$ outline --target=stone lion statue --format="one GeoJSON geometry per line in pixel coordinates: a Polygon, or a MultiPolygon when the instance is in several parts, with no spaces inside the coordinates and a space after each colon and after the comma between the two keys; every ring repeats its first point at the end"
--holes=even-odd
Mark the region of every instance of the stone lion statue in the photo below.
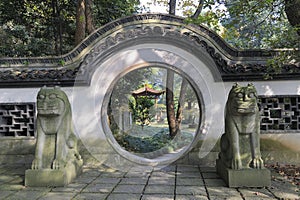
{"type": "Polygon", "coordinates": [[[219,155],[220,160],[224,163],[226,167],[233,169],[252,168],[263,168],[263,161],[261,157],[260,146],[260,119],[258,106],[257,101],[257,92],[253,84],[249,84],[246,86],[240,86],[239,84],[235,84],[230,91],[226,105],[225,112],[225,132],[221,138],[221,151],[219,155]]]}
{"type": "Polygon", "coordinates": [[[36,145],[35,158],[32,163],[32,170],[43,169],[61,169],[66,166],[67,162],[71,162],[76,161],[83,162],[77,148],[77,138],[73,130],[72,116],[70,104],[68,99],[65,93],[58,87],[51,88],[43,87],[39,92],[37,96],[37,141],[36,145]]]}

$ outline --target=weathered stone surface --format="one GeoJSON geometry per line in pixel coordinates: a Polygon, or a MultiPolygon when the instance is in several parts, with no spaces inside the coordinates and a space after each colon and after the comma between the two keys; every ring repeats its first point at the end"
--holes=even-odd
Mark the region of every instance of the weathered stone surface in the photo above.
{"type": "Polygon", "coordinates": [[[232,87],[232,88],[229,94],[226,106],[225,113],[225,132],[221,138],[221,151],[219,157],[222,161],[226,167],[233,169],[254,168],[263,168],[263,160],[261,159],[260,146],[260,131],[259,122],[260,124],[259,112],[257,104],[257,94],[256,90],[254,86],[249,84],[248,86],[244,87],[237,84],[232,87]]]}
{"type": "Polygon", "coordinates": [[[204,186],[177,186],[176,189],[176,194],[187,195],[206,195],[206,190],[204,186]]]}
{"type": "Polygon", "coordinates": [[[270,185],[270,171],[264,168],[264,163],[261,157],[260,146],[260,122],[259,111],[257,103],[257,93],[255,87],[251,84],[245,87],[235,84],[230,91],[226,105],[225,114],[225,133],[222,135],[220,144],[221,146],[221,151],[217,160],[217,172],[224,180],[229,187],[241,187],[245,186],[250,187],[261,187],[270,185]]]}
{"type": "MultiPolygon", "coordinates": [[[[0,182],[0,199],[28,199],[32,200],[51,199],[74,199],[79,200],[88,199],[92,200],[97,199],[111,199],[115,200],[119,199],[124,200],[124,199],[161,200],[178,199],[186,200],[211,199],[209,200],[232,199],[246,200],[251,199],[299,199],[299,188],[284,177],[275,171],[272,171],[272,187],[266,188],[229,188],[219,184],[222,179],[216,178],[191,179],[188,184],[179,183],[179,179],[175,179],[175,186],[171,186],[157,185],[146,193],[146,189],[139,193],[127,193],[122,190],[129,186],[132,190],[134,185],[141,185],[138,187],[149,187],[148,182],[140,183],[138,179],[137,182],[128,183],[128,178],[124,177],[116,178],[101,178],[101,175],[97,179],[87,172],[98,170],[103,173],[116,173],[115,169],[105,168],[85,167],[82,174],[76,180],[76,183],[72,183],[62,187],[23,187],[23,181],[25,168],[23,164],[13,167],[7,168],[7,166],[0,165],[0,175],[3,176],[0,182]],[[202,181],[203,185],[195,186],[191,182],[202,181]],[[90,180],[83,183],[77,183],[81,178],[90,180]],[[169,193],[161,192],[170,189],[169,193]],[[24,173],[16,175],[16,171],[24,173]],[[101,180],[104,181],[100,184],[96,183],[101,180]],[[117,191],[118,186],[122,186],[117,191]],[[123,179],[126,184],[124,186],[123,179]],[[162,189],[155,189],[159,187],[162,189]]],[[[203,171],[212,173],[215,168],[200,166],[198,167],[203,171]]],[[[175,174],[189,173],[193,171],[184,171],[189,168],[183,168],[175,174]]],[[[194,173],[198,173],[196,170],[194,173]]]]}
{"type": "Polygon", "coordinates": [[[37,99],[37,108],[38,112],[37,117],[37,140],[35,152],[35,157],[31,165],[31,169],[26,171],[25,176],[25,186],[63,186],[69,183],[80,173],[83,162],[77,148],[77,138],[73,130],[71,107],[68,99],[65,93],[60,88],[56,87],[54,88],[43,88],[39,91],[37,99]]]}
{"type": "Polygon", "coordinates": [[[146,188],[144,192],[146,194],[156,194],[154,193],[163,194],[174,194],[174,190],[175,186],[167,185],[150,185],[146,186],[146,188]]]}
{"type": "Polygon", "coordinates": [[[271,177],[270,170],[266,169],[267,168],[260,169],[256,169],[246,168],[238,170],[236,170],[225,167],[221,160],[217,160],[217,170],[223,180],[224,180],[228,187],[261,187],[270,186],[271,184],[271,177]]]}
{"type": "Polygon", "coordinates": [[[124,184],[116,186],[116,189],[115,187],[113,193],[117,193],[132,194],[142,194],[143,190],[145,186],[141,184],[140,185],[134,184],[136,185],[130,184],[124,184]]]}
{"type": "Polygon", "coordinates": [[[125,200],[123,199],[129,200],[133,200],[140,199],[140,196],[142,195],[138,194],[131,194],[117,193],[113,193],[111,194],[105,199],[110,200],[125,200]]]}
{"type": "Polygon", "coordinates": [[[74,167],[77,165],[68,165],[68,167],[61,169],[55,170],[51,169],[31,170],[26,170],[25,175],[25,186],[41,187],[46,186],[44,187],[53,186],[64,186],[69,184],[76,176],[80,171],[80,170],[79,166],[78,168],[74,167]]]}
{"type": "Polygon", "coordinates": [[[172,200],[174,199],[174,195],[168,195],[160,194],[156,194],[154,195],[144,195],[142,196],[142,200],[172,200]]]}

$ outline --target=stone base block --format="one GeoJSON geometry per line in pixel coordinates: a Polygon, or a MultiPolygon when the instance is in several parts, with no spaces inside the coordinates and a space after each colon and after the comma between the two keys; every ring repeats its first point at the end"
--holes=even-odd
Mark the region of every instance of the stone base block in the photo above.
{"type": "Polygon", "coordinates": [[[25,171],[25,186],[40,187],[57,186],[57,187],[61,186],[65,186],[69,184],[71,182],[81,173],[82,169],[82,163],[78,164],[69,164],[63,169],[56,170],[50,169],[31,170],[31,169],[25,171]]]}
{"type": "Polygon", "coordinates": [[[222,161],[218,159],[216,163],[217,172],[225,182],[226,183],[228,187],[267,187],[271,185],[271,175],[270,170],[266,169],[267,168],[259,169],[251,169],[253,168],[237,170],[230,169],[225,166],[222,161]]]}

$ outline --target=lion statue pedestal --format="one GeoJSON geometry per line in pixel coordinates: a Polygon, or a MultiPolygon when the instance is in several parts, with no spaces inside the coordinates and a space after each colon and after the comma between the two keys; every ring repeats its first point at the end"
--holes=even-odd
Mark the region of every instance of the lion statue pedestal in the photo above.
{"type": "Polygon", "coordinates": [[[83,162],[77,148],[77,138],[73,130],[71,107],[68,99],[66,95],[59,87],[49,88],[44,87],[39,92],[37,98],[37,125],[36,132],[37,140],[36,144],[35,157],[32,163],[31,169],[25,171],[25,186],[64,186],[70,183],[77,175],[81,173],[83,162]]]}
{"type": "Polygon", "coordinates": [[[271,175],[269,170],[265,168],[261,157],[260,146],[260,120],[259,111],[257,103],[257,93],[255,88],[251,83],[244,87],[237,84],[232,87],[227,100],[225,112],[225,132],[222,136],[220,141],[221,147],[221,152],[219,153],[219,157],[216,162],[217,172],[219,174],[229,187],[259,187],[270,186],[271,182],[271,175]]]}

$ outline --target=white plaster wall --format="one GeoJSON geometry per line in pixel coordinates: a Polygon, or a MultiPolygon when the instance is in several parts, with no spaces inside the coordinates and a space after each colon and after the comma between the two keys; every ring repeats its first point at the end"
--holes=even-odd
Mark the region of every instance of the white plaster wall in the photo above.
{"type": "MultiPolygon", "coordinates": [[[[259,95],[265,95],[269,96],[274,95],[300,95],[300,81],[261,81],[257,82],[252,82],[255,86],[257,90],[259,95]]],[[[40,88],[15,88],[13,89],[0,89],[1,94],[0,99],[0,103],[5,103],[28,102],[36,102],[36,96],[40,88]]],[[[262,138],[268,138],[276,140],[291,148],[296,151],[300,152],[300,134],[291,133],[291,134],[286,133],[282,134],[266,134],[262,135],[262,138]]],[[[213,115],[215,121],[221,122],[215,125],[218,125],[217,130],[220,130],[221,132],[217,134],[211,134],[219,137],[222,132],[224,126],[223,119],[223,114],[213,115]]],[[[73,87],[65,87],[61,89],[67,93],[67,94],[72,105],[73,97],[73,87]]],[[[221,99],[226,99],[229,92],[234,82],[224,82],[224,86],[226,95],[221,99]]],[[[223,112],[226,100],[224,100],[223,104],[221,104],[217,107],[223,112]]],[[[76,119],[76,116],[82,115],[82,113],[78,113],[76,109],[73,109],[73,115],[76,119]]],[[[208,147],[203,147],[202,151],[206,153],[208,149],[209,151],[210,146],[208,147]]],[[[249,82],[238,82],[242,85],[245,85],[249,82]]],[[[89,91],[91,89],[83,87],[89,91]]],[[[213,92],[218,92],[217,90],[213,92]]],[[[99,89],[101,90],[101,86],[99,89]]]]}
{"type": "MultiPolygon", "coordinates": [[[[294,81],[260,81],[252,82],[255,86],[257,90],[259,95],[265,95],[269,96],[274,95],[300,95],[300,81],[296,80],[294,81]]],[[[0,91],[1,95],[0,98],[0,102],[3,103],[27,102],[36,102],[36,96],[40,88],[11,88],[9,89],[5,88],[1,88],[0,91]]],[[[70,103],[72,100],[73,87],[65,87],[61,89],[66,92],[69,97],[70,103]]],[[[223,82],[226,94],[228,94],[232,86],[235,82],[223,82]]],[[[237,82],[242,85],[245,85],[249,82],[237,82]]]]}
{"type": "Polygon", "coordinates": [[[0,97],[0,103],[7,103],[24,102],[35,102],[36,100],[36,95],[38,91],[38,88],[16,88],[12,89],[0,89],[1,96],[0,97]]]}
{"type": "MultiPolygon", "coordinates": [[[[293,81],[271,81],[267,80],[269,81],[260,81],[252,82],[255,86],[259,95],[264,95],[268,96],[277,95],[300,95],[300,81],[297,80],[293,81]]],[[[278,134],[262,134],[261,137],[264,138],[271,139],[279,142],[291,149],[297,152],[300,152],[300,132],[298,133],[290,133],[286,132],[288,133],[278,134]]],[[[228,82],[224,83],[226,90],[227,94],[228,94],[234,82],[228,82]]],[[[244,82],[239,82],[239,84],[243,84],[245,85],[248,83],[244,82]]]]}
{"type": "MultiPolygon", "coordinates": [[[[0,103],[9,103],[28,102],[36,102],[37,93],[39,92],[40,88],[11,88],[9,89],[5,88],[1,88],[0,91],[1,94],[0,99],[0,103]]],[[[65,91],[69,98],[71,104],[72,100],[72,96],[73,88],[71,87],[63,87],[62,90],[65,91]]]]}
{"type": "MultiPolygon", "coordinates": [[[[193,84],[203,96],[202,101],[204,109],[203,113],[204,117],[200,128],[197,134],[210,138],[219,138],[218,134],[222,132],[223,127],[219,125],[221,121],[215,120],[215,115],[219,116],[223,115],[223,110],[222,106],[225,95],[223,84],[222,82],[216,82],[209,69],[207,63],[204,63],[198,58],[189,53],[171,45],[154,44],[138,45],[127,48],[115,53],[102,63],[96,59],[88,65],[95,70],[90,87],[80,87],[74,88],[73,95],[73,111],[79,136],[83,141],[84,145],[92,152],[99,155],[98,160],[103,160],[108,159],[99,154],[103,150],[103,146],[108,146],[107,141],[113,146],[115,151],[134,162],[143,164],[148,163],[155,165],[159,163],[170,163],[177,159],[192,147],[191,145],[181,152],[167,156],[167,157],[149,160],[138,156],[133,155],[125,151],[118,145],[110,132],[106,119],[106,113],[107,109],[104,105],[115,81],[123,74],[140,67],[154,66],[154,64],[159,64],[165,67],[172,66],[174,70],[182,71],[188,75],[193,84]],[[91,142],[101,144],[97,146],[91,144],[91,142]]],[[[207,153],[214,145],[210,142],[206,142],[203,146],[203,152],[207,153]]],[[[214,64],[212,60],[210,64],[214,64]]],[[[105,149],[107,151],[111,150],[105,149]]]]}
{"type": "MultiPolygon", "coordinates": [[[[297,80],[293,81],[274,81],[268,80],[266,81],[259,81],[253,82],[256,88],[259,95],[264,95],[268,96],[277,95],[300,95],[300,81],[297,80]]],[[[227,91],[228,93],[229,91],[234,83],[235,82],[225,82],[224,84],[227,91]]],[[[237,82],[244,85],[248,82],[237,82]]]]}
{"type": "MultiPolygon", "coordinates": [[[[204,142],[199,150],[198,157],[202,158],[207,155],[223,132],[224,128],[224,108],[228,93],[234,82],[226,82],[216,83],[213,76],[207,66],[197,58],[190,54],[172,46],[162,45],[157,44],[156,46],[137,46],[133,48],[129,48],[102,63],[97,62],[93,64],[96,69],[90,87],[69,87],[61,88],[68,94],[73,111],[73,117],[77,134],[91,153],[97,156],[97,160],[105,163],[109,162],[121,166],[123,162],[121,157],[116,157],[112,162],[111,154],[116,153],[116,149],[112,148],[111,142],[108,142],[102,118],[102,105],[105,100],[105,96],[114,80],[122,73],[132,69],[132,66],[136,66],[160,57],[161,61],[179,68],[189,75],[201,92],[203,96],[203,102],[205,105],[206,118],[199,131],[205,138],[204,142]],[[150,49],[155,47],[156,51],[150,49]],[[140,48],[140,51],[135,50],[140,48]]],[[[259,95],[300,95],[300,81],[258,81],[253,83],[256,87],[259,95]]],[[[15,89],[1,89],[0,103],[32,102],[36,102],[36,98],[39,88],[17,88],[15,89]]],[[[264,138],[270,138],[278,141],[300,153],[300,134],[286,134],[266,134],[261,136],[264,138]]],[[[163,158],[171,161],[178,158],[177,157],[163,158]]],[[[138,162],[145,163],[137,158],[133,158],[134,162],[138,162]]],[[[242,85],[248,84],[248,82],[238,82],[242,85]]],[[[126,152],[117,152],[121,154],[126,154],[126,152]]],[[[155,164],[162,160],[157,160],[155,164]]]]}

